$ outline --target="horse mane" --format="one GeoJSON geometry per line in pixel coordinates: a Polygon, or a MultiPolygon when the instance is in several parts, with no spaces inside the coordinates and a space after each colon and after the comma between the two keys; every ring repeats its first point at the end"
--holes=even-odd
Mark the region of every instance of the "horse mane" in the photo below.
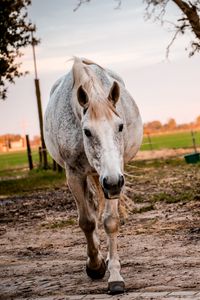
{"type": "Polygon", "coordinates": [[[88,65],[94,65],[98,66],[102,70],[106,70],[96,63],[90,60],[83,58],[74,57],[74,63],[72,68],[73,76],[73,86],[77,90],[81,84],[86,91],[88,95],[89,99],[88,111],[91,119],[98,119],[103,116],[108,119],[112,119],[112,113],[118,116],[115,108],[112,104],[108,99],[108,95],[104,91],[102,84],[98,79],[95,73],[88,65]]]}

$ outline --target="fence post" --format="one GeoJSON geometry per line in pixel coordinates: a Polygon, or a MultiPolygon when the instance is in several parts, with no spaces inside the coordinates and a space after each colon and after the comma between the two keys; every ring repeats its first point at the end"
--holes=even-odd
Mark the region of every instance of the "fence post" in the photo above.
{"type": "Polygon", "coordinates": [[[153,149],[151,138],[149,133],[147,133],[147,136],[150,147],[151,152],[153,149]]]}
{"type": "Polygon", "coordinates": [[[39,155],[39,167],[42,167],[42,148],[40,145],[38,149],[39,155]]]}
{"type": "Polygon", "coordinates": [[[56,171],[57,167],[56,161],[53,159],[53,171],[56,171]]]}
{"type": "Polygon", "coordinates": [[[29,169],[32,170],[33,168],[32,156],[31,151],[29,139],[29,135],[26,135],[26,140],[27,150],[27,154],[29,165],[29,169]]]}
{"type": "Polygon", "coordinates": [[[197,154],[196,141],[193,130],[191,130],[192,141],[195,154],[196,152],[197,154]]]}
{"type": "Polygon", "coordinates": [[[59,164],[57,164],[57,168],[59,173],[62,173],[63,169],[59,164]]]}

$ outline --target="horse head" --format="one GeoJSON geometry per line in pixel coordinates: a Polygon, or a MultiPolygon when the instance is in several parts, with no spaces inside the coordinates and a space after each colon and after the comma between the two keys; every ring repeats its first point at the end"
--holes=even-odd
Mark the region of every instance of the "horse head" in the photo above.
{"type": "Polygon", "coordinates": [[[83,141],[86,155],[91,166],[96,170],[99,175],[99,179],[106,198],[109,199],[118,197],[124,184],[123,167],[123,159],[124,145],[123,134],[124,126],[122,118],[119,115],[116,110],[116,105],[120,98],[120,88],[118,83],[114,81],[108,95],[100,88],[93,86],[89,91],[82,85],[79,86],[77,90],[77,96],[78,102],[82,109],[81,125],[83,134],[83,141]]]}

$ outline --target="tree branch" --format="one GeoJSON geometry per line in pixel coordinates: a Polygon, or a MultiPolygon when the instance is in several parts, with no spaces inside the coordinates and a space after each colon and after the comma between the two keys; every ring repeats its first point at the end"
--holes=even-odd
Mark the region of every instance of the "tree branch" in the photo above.
{"type": "MultiPolygon", "coordinates": [[[[172,0],[181,10],[187,18],[188,22],[189,22],[192,28],[192,30],[198,39],[200,40],[200,18],[197,12],[197,5],[193,5],[190,1],[189,4],[187,2],[180,0],[172,0]]],[[[196,1],[198,3],[200,4],[199,0],[198,2],[196,1]]]]}
{"type": "Polygon", "coordinates": [[[166,49],[166,57],[168,60],[169,56],[170,49],[178,35],[181,31],[180,27],[179,29],[178,27],[172,39],[168,45],[166,49]]]}
{"type": "Polygon", "coordinates": [[[80,8],[82,4],[87,3],[88,3],[92,0],[79,0],[76,6],[73,10],[73,12],[75,12],[80,8]]]}
{"type": "MultiPolygon", "coordinates": [[[[175,28],[175,33],[171,41],[167,47],[166,52],[166,57],[169,57],[169,52],[171,47],[178,35],[180,33],[184,34],[187,28],[193,33],[195,37],[191,42],[190,46],[191,46],[192,50],[189,54],[191,57],[195,52],[200,51],[200,0],[192,1],[176,0],[172,0],[172,2],[178,7],[182,14],[182,16],[177,19],[177,24],[173,24],[175,28]]],[[[147,4],[146,11],[146,15],[149,20],[154,14],[154,21],[160,21],[162,25],[168,21],[164,20],[164,16],[166,12],[166,7],[169,1],[170,0],[144,0],[147,4]]]]}
{"type": "Polygon", "coordinates": [[[122,0],[116,0],[114,1],[118,2],[116,7],[114,8],[116,9],[120,9],[122,4],[122,0]]]}

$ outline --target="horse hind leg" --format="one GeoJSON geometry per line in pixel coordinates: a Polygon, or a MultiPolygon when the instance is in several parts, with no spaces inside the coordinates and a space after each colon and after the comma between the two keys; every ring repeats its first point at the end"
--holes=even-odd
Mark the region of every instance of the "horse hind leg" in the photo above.
{"type": "Polygon", "coordinates": [[[107,261],[108,263],[108,270],[110,274],[108,281],[108,290],[110,294],[117,294],[122,293],[125,291],[125,287],[124,280],[120,274],[121,267],[120,264],[119,257],[117,251],[117,237],[119,226],[118,202],[118,199],[114,199],[110,200],[106,199],[105,203],[104,220],[104,227],[108,237],[108,245],[109,249],[107,261]]]}
{"type": "Polygon", "coordinates": [[[100,252],[100,244],[98,236],[98,230],[97,226],[98,226],[97,222],[98,220],[96,212],[95,205],[91,205],[90,192],[88,187],[87,178],[79,176],[69,171],[68,176],[68,184],[71,191],[75,199],[78,210],[79,220],[79,225],[83,231],[85,235],[87,242],[87,256],[88,256],[86,264],[86,269],[87,275],[93,279],[100,279],[104,277],[106,270],[106,265],[102,256],[100,252]]]}

